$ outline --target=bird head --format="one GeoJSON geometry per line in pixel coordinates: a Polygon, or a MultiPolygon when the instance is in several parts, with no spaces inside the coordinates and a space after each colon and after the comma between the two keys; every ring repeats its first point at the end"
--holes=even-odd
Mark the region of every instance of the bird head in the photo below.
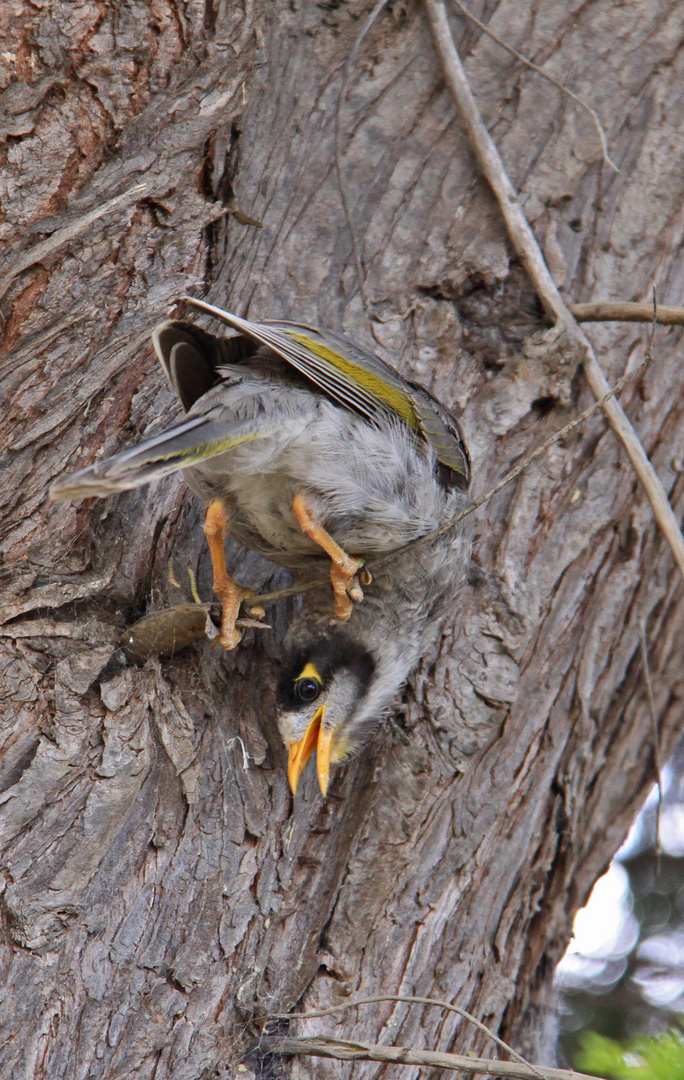
{"type": "Polygon", "coordinates": [[[384,657],[340,630],[335,629],[291,653],[284,666],[277,693],[277,723],[288,753],[288,779],[294,795],[303,770],[311,754],[316,750],[318,779],[323,796],[327,794],[330,766],[352,755],[366,739],[405,676],[405,670],[389,671],[384,657]]]}

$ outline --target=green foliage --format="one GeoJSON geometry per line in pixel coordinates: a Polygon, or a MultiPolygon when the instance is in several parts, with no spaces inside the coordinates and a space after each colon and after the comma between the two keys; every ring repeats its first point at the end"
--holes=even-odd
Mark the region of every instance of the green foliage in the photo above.
{"type": "Polygon", "coordinates": [[[576,1060],[576,1067],[588,1073],[616,1080],[684,1080],[684,1033],[671,1028],[667,1033],[656,1037],[639,1036],[623,1044],[592,1032],[586,1032],[582,1040],[582,1048],[576,1060]]]}

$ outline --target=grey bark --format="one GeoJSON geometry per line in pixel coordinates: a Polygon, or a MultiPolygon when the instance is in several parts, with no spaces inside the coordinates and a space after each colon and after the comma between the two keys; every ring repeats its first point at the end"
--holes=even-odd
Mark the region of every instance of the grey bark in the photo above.
{"type": "MultiPolygon", "coordinates": [[[[344,162],[366,277],[365,313],[334,171],[334,114],[344,62],[370,5],[297,3],[57,3],[3,7],[2,80],[4,294],[1,433],[2,461],[2,955],[0,1076],[190,1080],[231,1075],[243,1058],[254,1073],[296,1078],[418,1076],[418,1069],[259,1056],[259,1031],[269,1013],[334,1004],[357,991],[414,993],[454,1000],[534,1057],[553,1007],[549,979],[570,935],[573,915],[614,854],[653,779],[653,739],[639,650],[639,625],[646,624],[663,755],[673,747],[682,719],[682,582],[620,447],[599,415],[550,452],[476,514],[471,572],[457,609],[373,745],[338,774],[324,803],[309,769],[293,808],[273,716],[273,688],[287,607],[277,613],[273,633],[253,632],[233,655],[200,646],[142,667],[123,664],[118,637],[138,616],[190,598],[187,569],[196,570],[203,601],[212,599],[198,507],[178,478],[101,503],[48,504],[48,482],[168,422],[176,408],[147,342],[148,329],[188,290],[255,317],[299,316],[349,333],[462,411],[479,493],[590,400],[574,355],[543,321],[528,282],[512,258],[496,207],[478,174],[442,82],[420,6],[392,3],[361,48],[344,114],[344,162]]],[[[589,100],[603,119],[619,175],[604,167],[591,119],[470,26],[453,22],[477,99],[568,301],[619,299],[681,304],[683,143],[681,5],[502,1],[476,9],[498,33],[589,100]]],[[[677,327],[658,330],[651,368],[621,398],[681,518],[684,505],[684,380],[677,327]]],[[[492,1051],[478,1032],[432,1009],[383,1005],[289,1026],[291,1032],[465,1053],[492,1051]]],[[[611,382],[643,357],[648,330],[629,324],[589,329],[611,382]]],[[[267,583],[271,568],[231,547],[236,578],[257,588],[267,583]]]]}

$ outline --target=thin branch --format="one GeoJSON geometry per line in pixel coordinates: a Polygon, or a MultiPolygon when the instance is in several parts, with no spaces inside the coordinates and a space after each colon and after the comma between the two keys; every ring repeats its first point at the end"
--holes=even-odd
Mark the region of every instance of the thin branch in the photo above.
{"type": "Polygon", "coordinates": [[[148,189],[147,183],[139,183],[54,232],[47,238],[16,257],[7,267],[0,280],[0,299],[4,296],[11,283],[20,273],[49,256],[60,247],[69,242],[84,231],[93,223],[122,204],[139,199],[148,189]]]}
{"type": "Polygon", "coordinates": [[[596,111],[567,87],[496,35],[491,29],[474,15],[458,0],[451,0],[463,15],[477,26],[497,44],[512,55],[520,62],[544,78],[586,111],[594,123],[601,146],[603,160],[618,174],[619,169],[609,156],[606,136],[604,129],[596,111]]]}
{"type": "Polygon", "coordinates": [[[321,1036],[313,1038],[297,1038],[291,1037],[265,1038],[260,1041],[260,1048],[269,1052],[286,1055],[311,1056],[344,1060],[366,1060],[403,1065],[422,1066],[509,1078],[513,1080],[536,1080],[540,1074],[546,1080],[603,1080],[599,1077],[563,1069],[544,1067],[526,1067],[518,1063],[479,1058],[447,1053],[347,1041],[321,1036]]]}
{"type": "Polygon", "coordinates": [[[651,504],[655,518],[672,550],[681,572],[684,577],[684,539],[663,487],[638,438],[622,409],[613,397],[606,398],[610,388],[591,345],[558,292],[530,226],[523,213],[516,193],[509,179],[495,145],[483,123],[452,38],[443,0],[424,0],[436,50],[442,63],[445,79],[459,110],[480,166],[497,199],[512,242],[522,261],[547,312],[586,351],[582,367],[596,399],[605,399],[603,407],[609,422],[623,444],[651,504]]]}
{"type": "Polygon", "coordinates": [[[323,587],[330,585],[330,578],[326,577],[313,580],[299,585],[286,588],[268,593],[260,594],[242,601],[242,607],[249,609],[256,606],[269,605],[282,599],[292,597],[298,595],[323,587]]]}
{"type": "Polygon", "coordinates": [[[596,302],[589,303],[569,305],[569,310],[578,322],[605,321],[640,322],[656,322],[662,325],[684,325],[684,308],[658,306],[654,317],[653,306],[648,304],[625,302],[596,302]]]}
{"type": "Polygon", "coordinates": [[[274,1014],[273,1019],[308,1019],[322,1017],[346,1010],[352,1007],[383,1002],[393,1002],[411,1004],[421,1004],[440,1008],[454,1013],[475,1026],[498,1045],[502,1049],[508,1053],[521,1065],[530,1070],[542,1080],[546,1080],[545,1074],[529,1062],[473,1015],[460,1007],[445,1001],[431,998],[413,996],[391,995],[379,995],[360,999],[355,999],[317,1012],[303,1013],[292,1013],[274,1014]]]}
{"type": "Polygon", "coordinates": [[[360,247],[354,224],[342,162],[343,151],[342,142],[342,109],[347,95],[350,79],[358,51],[364,38],[389,0],[377,0],[355,40],[344,67],[342,83],[336,105],[334,130],[335,138],[335,164],[343,209],[352,242],[358,285],[364,310],[368,306],[365,291],[365,278],[360,247]]]}

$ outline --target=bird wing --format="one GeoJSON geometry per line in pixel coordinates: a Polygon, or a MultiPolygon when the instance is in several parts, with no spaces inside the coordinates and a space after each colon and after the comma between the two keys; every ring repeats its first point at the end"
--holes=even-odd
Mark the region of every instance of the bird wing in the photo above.
{"type": "Polygon", "coordinates": [[[253,341],[244,337],[218,338],[193,324],[174,320],[168,320],[156,326],[152,332],[152,344],[171,385],[186,411],[211,388],[221,381],[220,367],[242,364],[255,349],[253,341]]]}
{"type": "Polygon", "coordinates": [[[242,333],[266,345],[336,402],[373,420],[388,413],[396,415],[413,431],[423,436],[439,460],[451,473],[451,482],[466,489],[470,479],[470,460],[456,420],[427,391],[408,382],[383,361],[331,331],[323,332],[307,325],[285,322],[254,323],[198,299],[185,296],[183,300],[225,322],[242,333]]]}
{"type": "Polygon", "coordinates": [[[411,384],[407,390],[419,420],[422,432],[440,463],[452,473],[450,483],[464,490],[468,488],[471,476],[470,456],[459,426],[455,418],[434,398],[424,388],[411,384]]]}
{"type": "Polygon", "coordinates": [[[272,435],[273,427],[267,430],[263,425],[263,419],[235,420],[222,420],[219,408],[205,415],[193,417],[123,452],[68,475],[50,486],[51,499],[81,499],[93,496],[103,496],[136,487],[176,471],[199,463],[244,443],[272,435]]]}
{"type": "Polygon", "coordinates": [[[216,369],[218,360],[217,340],[199,329],[173,320],[168,320],[156,326],[152,332],[153,346],[171,385],[186,411],[205,393],[217,383],[216,369]]]}

